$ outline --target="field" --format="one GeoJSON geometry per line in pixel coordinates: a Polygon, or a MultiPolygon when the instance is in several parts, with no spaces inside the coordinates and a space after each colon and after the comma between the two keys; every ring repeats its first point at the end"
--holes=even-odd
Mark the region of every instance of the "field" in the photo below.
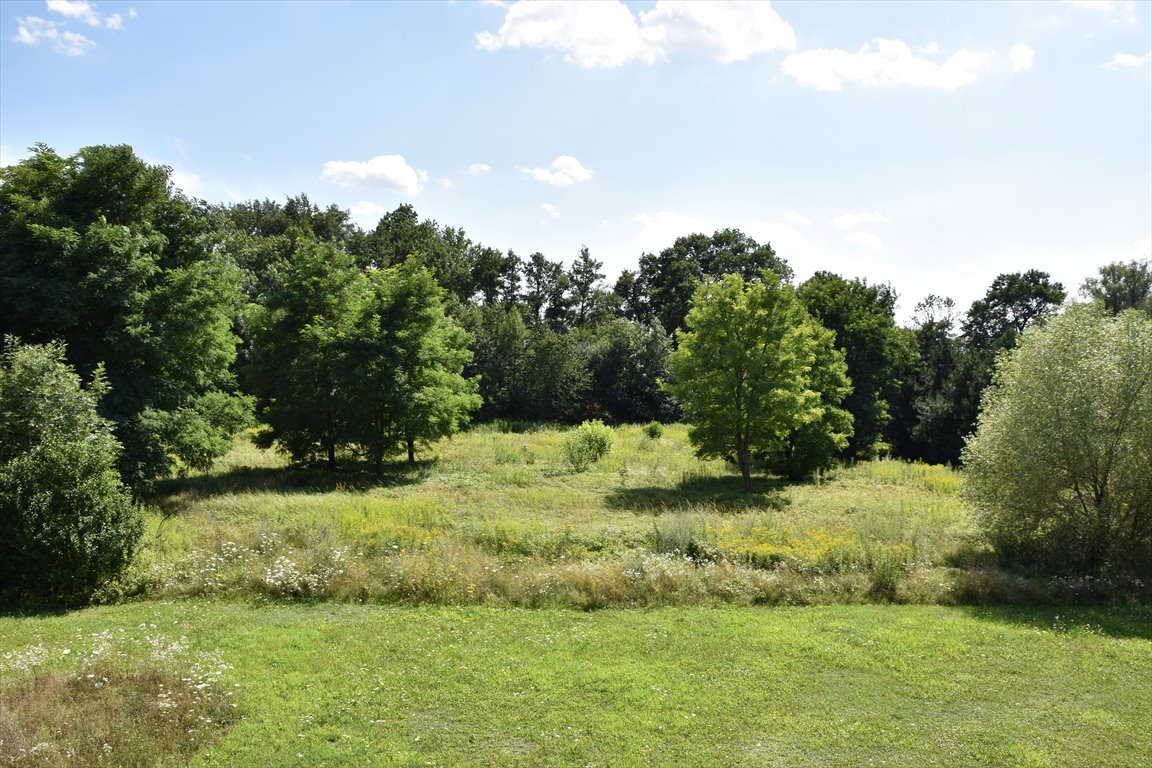
{"type": "Polygon", "coordinates": [[[997,571],[958,492],[961,476],[950,469],[892,462],[862,464],[800,486],[764,480],[750,497],[724,464],[693,458],[682,426],[652,438],[637,426],[618,429],[610,456],[578,473],[562,460],[563,432],[478,429],[438,445],[435,460],[392,468],[383,480],[351,470],[335,474],[284,467],[276,456],[243,444],[214,472],[165,482],[158,490],[141,559],[103,598],[126,602],[67,613],[0,617],[0,765],[687,765],[828,766],[887,765],[1134,766],[1152,763],[1152,610],[1134,603],[1091,604],[1098,584],[1017,578],[997,571]]]}

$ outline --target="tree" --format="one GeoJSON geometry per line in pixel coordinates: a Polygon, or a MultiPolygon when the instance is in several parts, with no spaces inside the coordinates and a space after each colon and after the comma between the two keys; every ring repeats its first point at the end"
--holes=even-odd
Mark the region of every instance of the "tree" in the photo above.
{"type": "Polygon", "coordinates": [[[761,270],[771,270],[785,282],[791,281],[792,271],[785,261],[779,258],[769,244],[761,245],[737,229],[724,229],[710,236],[699,233],[678,238],[672,246],[661,251],[659,255],[645,254],[641,256],[638,276],[639,290],[647,296],[647,306],[662,326],[670,333],[682,328],[695,290],[707,278],[717,279],[726,274],[737,274],[747,281],[757,280],[761,270]]]}
{"type": "Polygon", "coordinates": [[[615,320],[577,331],[584,347],[591,377],[589,396],[592,413],[618,423],[641,423],[655,420],[672,421],[676,416],[675,405],[658,383],[669,378],[668,357],[671,351],[671,342],[662,329],[622,319],[615,320]]]}
{"type": "Polygon", "coordinates": [[[359,317],[349,334],[347,363],[342,367],[351,375],[346,385],[349,435],[380,468],[385,457],[402,445],[410,463],[415,461],[415,445],[446,437],[459,430],[481,403],[475,378],[465,378],[461,373],[472,357],[469,334],[444,314],[443,293],[430,271],[413,258],[399,266],[369,273],[369,292],[359,308],[359,317]]]}
{"type": "Polygon", "coordinates": [[[222,237],[209,210],[172,191],[169,168],[144,164],[128,146],[89,146],[68,159],[39,144],[28,159],[0,171],[0,334],[13,334],[30,343],[66,342],[67,360],[87,382],[102,364],[111,390],[100,402],[101,414],[112,420],[123,449],[119,462],[123,477],[134,489],[180,465],[204,468],[227,449],[233,432],[245,422],[250,403],[236,392],[230,368],[236,356],[238,339],[232,328],[241,310],[240,271],[222,251],[222,237]]]}
{"type": "Polygon", "coordinates": [[[1143,261],[1117,262],[1100,267],[1098,271],[1099,277],[1085,279],[1080,294],[1092,300],[1100,301],[1111,314],[1118,314],[1125,309],[1132,308],[1139,309],[1152,316],[1152,263],[1147,258],[1143,261]]]}
{"type": "Polygon", "coordinates": [[[569,271],[569,283],[571,287],[572,325],[578,328],[604,319],[604,292],[599,285],[605,275],[600,271],[604,263],[591,258],[589,250],[586,246],[581,248],[579,256],[573,263],[569,271]]]}
{"type": "Polygon", "coordinates": [[[1018,348],[999,357],[993,385],[986,391],[977,431],[964,450],[967,495],[977,504],[989,535],[1006,562],[1051,570],[1092,575],[1128,574],[1145,578],[1152,572],[1152,399],[1152,320],[1133,310],[1112,318],[1100,306],[1076,306],[1042,326],[1025,332],[1018,348]]]}
{"type": "MultiPolygon", "coordinates": [[[[679,346],[670,359],[674,380],[665,386],[680,403],[686,420],[692,425],[689,436],[699,456],[735,459],[747,490],[751,490],[752,457],[757,454],[770,456],[784,453],[789,436],[806,425],[822,422],[828,403],[849,386],[844,374],[842,353],[823,347],[828,336],[803,308],[791,286],[783,285],[776,274],[765,271],[757,281],[747,282],[735,273],[702,285],[695,294],[686,321],[689,330],[679,333],[679,346]]],[[[838,451],[846,442],[845,434],[829,441],[838,451]]]]}
{"type": "MultiPolygon", "coordinates": [[[[957,426],[952,438],[953,445],[959,447],[963,439],[975,429],[983,392],[991,382],[997,352],[1014,348],[1017,339],[1030,325],[1042,321],[1056,312],[1066,296],[1061,284],[1051,282],[1047,273],[1035,269],[1024,273],[1001,274],[993,281],[984,298],[973,303],[962,325],[961,352],[949,386],[951,414],[949,418],[957,426]]],[[[957,453],[948,460],[960,460],[957,453]]]]}
{"type": "Polygon", "coordinates": [[[0,589],[13,590],[15,598],[30,595],[71,603],[85,600],[102,582],[118,573],[133,557],[142,533],[142,518],[114,469],[119,449],[109,422],[97,415],[97,400],[108,392],[101,369],[96,370],[88,387],[83,388],[80,378],[66,362],[63,344],[19,345],[14,337],[7,337],[0,360],[0,531],[0,589]]]}
{"type": "Polygon", "coordinates": [[[330,469],[336,469],[337,449],[348,443],[347,401],[349,396],[346,388],[352,376],[348,370],[347,347],[368,289],[367,280],[348,254],[324,243],[302,242],[285,269],[279,286],[253,314],[253,348],[247,383],[259,399],[260,415],[266,426],[257,436],[257,443],[265,448],[275,444],[297,462],[324,456],[330,469]]]}
{"type": "Polygon", "coordinates": [[[858,279],[848,280],[836,274],[820,271],[800,286],[798,295],[808,311],[835,335],[835,346],[844,353],[848,375],[852,383],[852,390],[842,405],[853,416],[854,432],[845,451],[853,458],[869,458],[873,456],[890,419],[890,405],[898,398],[903,379],[909,374],[915,354],[895,324],[896,292],[888,285],[871,285],[858,279]]]}

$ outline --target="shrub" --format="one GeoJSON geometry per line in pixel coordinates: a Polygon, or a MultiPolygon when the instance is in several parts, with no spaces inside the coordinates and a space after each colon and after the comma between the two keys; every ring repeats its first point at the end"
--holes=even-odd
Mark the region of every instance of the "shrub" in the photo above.
{"type": "Polygon", "coordinates": [[[976,433],[963,452],[967,470],[966,495],[977,504],[989,536],[1006,563],[1077,575],[1145,575],[1152,571],[1152,401],[1152,320],[1133,309],[1113,318],[1099,308],[1080,306],[1023,335],[1020,346],[999,360],[993,386],[986,391],[976,433]]]}
{"type": "Polygon", "coordinates": [[[663,435],[663,425],[657,421],[650,421],[644,428],[644,434],[650,439],[655,440],[660,439],[663,435]]]}
{"type": "Polygon", "coordinates": [[[67,603],[85,600],[103,582],[120,571],[134,555],[142,532],[141,518],[114,469],[120,448],[111,431],[111,424],[96,414],[96,402],[107,389],[99,369],[89,389],[84,389],[77,374],[64,362],[64,345],[24,346],[8,338],[0,362],[0,531],[0,581],[18,598],[32,596],[67,603]]]}
{"type": "Polygon", "coordinates": [[[584,471],[588,466],[604,457],[610,452],[613,440],[613,431],[600,420],[584,422],[568,434],[563,446],[564,458],[574,472],[584,471]]]}

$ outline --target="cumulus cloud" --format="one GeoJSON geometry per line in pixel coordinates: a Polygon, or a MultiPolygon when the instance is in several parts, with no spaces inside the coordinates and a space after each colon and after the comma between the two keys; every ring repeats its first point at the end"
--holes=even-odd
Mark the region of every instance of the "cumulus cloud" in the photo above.
{"type": "Polygon", "coordinates": [[[410,195],[417,195],[423,188],[422,182],[427,180],[427,173],[410,166],[402,155],[380,155],[365,162],[357,161],[327,161],[323,167],[323,176],[339,186],[371,186],[387,188],[410,195]]]}
{"type": "Polygon", "coordinates": [[[488,164],[482,163],[473,163],[468,166],[467,173],[472,176],[483,175],[490,173],[491,168],[488,164]]]}
{"type": "Polygon", "coordinates": [[[475,36],[479,47],[492,52],[507,48],[545,48],[563,51],[566,59],[584,68],[613,68],[635,61],[650,63],[681,53],[696,53],[724,63],[746,60],[756,54],[782,48],[795,48],[795,35],[790,25],[783,21],[768,2],[741,2],[731,1],[702,3],[679,0],[659,0],[653,8],[635,15],[630,8],[618,0],[607,2],[564,2],[540,0],[535,2],[515,2],[507,7],[503,23],[497,33],[483,32],[475,36]]]}
{"type": "Polygon", "coordinates": [[[1009,52],[1008,57],[1012,67],[1012,72],[1017,72],[1029,69],[1033,66],[1035,56],[1035,52],[1032,48],[1025,44],[1017,44],[1009,52]]]}
{"type": "MultiPolygon", "coordinates": [[[[789,213],[785,217],[789,222],[754,220],[746,223],[743,230],[761,244],[770,244],[775,252],[786,260],[809,257],[813,252],[813,246],[806,236],[797,229],[789,213]]],[[[807,226],[812,223],[806,217],[800,217],[805,220],[797,226],[807,226]]]]}
{"type": "Polygon", "coordinates": [[[592,172],[586,168],[574,157],[563,155],[557,157],[551,164],[549,168],[520,168],[523,174],[533,179],[545,182],[557,187],[569,186],[574,183],[587,181],[592,178],[592,172]]]}
{"type": "Polygon", "coordinates": [[[192,196],[197,196],[202,190],[202,180],[198,174],[191,172],[177,169],[173,169],[170,176],[173,185],[187,195],[192,196]]]}
{"type": "Polygon", "coordinates": [[[559,211],[554,205],[547,203],[543,203],[540,205],[540,209],[552,217],[559,217],[560,215],[559,211]]]}
{"type": "Polygon", "coordinates": [[[828,91],[841,91],[845,82],[871,86],[904,85],[943,89],[954,89],[974,82],[991,54],[960,49],[941,62],[918,55],[903,41],[877,38],[874,44],[866,44],[856,53],[835,49],[813,49],[790,55],[782,63],[782,70],[802,84],[828,91]]]}
{"type": "Polygon", "coordinates": [[[1116,53],[1111,61],[1101,65],[1106,69],[1114,71],[1124,69],[1141,67],[1149,64],[1152,60],[1152,51],[1140,56],[1121,53],[1116,53]]]}
{"type": "MultiPolygon", "coordinates": [[[[86,0],[46,0],[47,11],[60,15],[64,20],[51,20],[33,16],[17,18],[17,32],[12,40],[24,44],[34,46],[44,43],[57,52],[72,57],[83,55],[96,45],[95,41],[83,34],[68,30],[68,22],[75,21],[92,27],[123,30],[123,18],[119,13],[103,16],[96,9],[96,5],[86,0]]],[[[136,16],[134,8],[129,11],[129,18],[136,16]]]]}
{"type": "Polygon", "coordinates": [[[795,226],[810,226],[812,222],[809,218],[795,211],[790,211],[785,214],[786,221],[795,226]]]}
{"type": "Polygon", "coordinates": [[[46,0],[47,10],[57,13],[69,18],[73,18],[93,26],[101,26],[101,17],[96,11],[94,5],[84,0],[46,0]]]}
{"type": "Polygon", "coordinates": [[[16,42],[34,46],[43,43],[49,44],[54,51],[73,57],[82,55],[95,46],[95,42],[84,35],[64,30],[60,23],[32,16],[18,19],[17,35],[13,38],[16,42]]]}
{"type": "Polygon", "coordinates": [[[845,235],[844,239],[848,242],[861,247],[872,250],[883,250],[884,246],[878,235],[874,233],[866,231],[854,231],[845,235]]]}
{"type": "Polygon", "coordinates": [[[852,228],[865,223],[884,223],[888,221],[888,217],[884,214],[874,210],[845,214],[833,219],[831,223],[835,228],[842,229],[852,228]]]}

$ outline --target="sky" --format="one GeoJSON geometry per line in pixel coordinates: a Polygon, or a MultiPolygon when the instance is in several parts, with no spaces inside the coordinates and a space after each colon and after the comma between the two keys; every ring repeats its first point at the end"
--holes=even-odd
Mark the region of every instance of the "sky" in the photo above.
{"type": "Polygon", "coordinates": [[[1073,293],[1106,262],[1148,258],[1152,249],[1152,1],[1107,0],[1056,2],[426,2],[112,2],[3,0],[0,4],[0,165],[17,162],[39,141],[66,155],[88,145],[128,143],[146,161],[171,166],[175,183],[188,195],[223,203],[306,194],[315,204],[341,206],[365,229],[402,203],[489,246],[571,262],[585,244],[610,279],[686,234],[732,227],[773,246],[802,280],[821,269],[895,287],[902,321],[928,293],[951,297],[965,311],[1001,273],[1040,269],[1073,293]]]}

